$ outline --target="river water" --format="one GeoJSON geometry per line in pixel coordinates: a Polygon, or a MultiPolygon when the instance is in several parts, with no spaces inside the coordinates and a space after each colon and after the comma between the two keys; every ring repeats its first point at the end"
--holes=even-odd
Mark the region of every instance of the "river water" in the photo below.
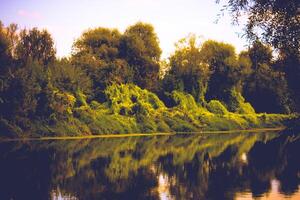
{"type": "Polygon", "coordinates": [[[124,200],[145,199],[183,199],[211,200],[290,199],[295,200],[300,198],[300,136],[285,133],[271,132],[263,132],[261,133],[192,134],[169,136],[152,136],[117,138],[107,138],[72,140],[23,141],[5,142],[0,142],[0,200],[86,200],[105,199],[109,200],[120,199],[124,200]]]}

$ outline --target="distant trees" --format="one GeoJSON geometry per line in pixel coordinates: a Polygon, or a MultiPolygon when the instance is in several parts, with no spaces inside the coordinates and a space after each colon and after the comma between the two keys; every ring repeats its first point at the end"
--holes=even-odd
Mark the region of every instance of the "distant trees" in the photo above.
{"type": "Polygon", "coordinates": [[[37,119],[37,109],[39,102],[38,96],[43,90],[43,84],[45,81],[45,67],[41,65],[37,62],[27,62],[27,64],[23,66],[17,66],[17,69],[11,68],[6,74],[5,84],[0,93],[0,120],[4,119],[9,121],[9,123],[14,124],[24,130],[28,130],[31,126],[32,120],[37,119]]]}

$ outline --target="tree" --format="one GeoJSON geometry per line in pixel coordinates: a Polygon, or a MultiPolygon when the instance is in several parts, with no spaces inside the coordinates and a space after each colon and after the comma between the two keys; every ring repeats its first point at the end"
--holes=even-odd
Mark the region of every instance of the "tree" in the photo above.
{"type": "Polygon", "coordinates": [[[191,35],[181,40],[176,44],[176,49],[174,54],[170,58],[170,68],[164,78],[163,83],[163,87],[165,91],[170,92],[177,90],[186,92],[192,94],[197,101],[201,103],[205,102],[204,96],[207,88],[208,81],[210,77],[210,72],[209,68],[207,64],[203,63],[203,59],[200,52],[200,48],[197,44],[196,37],[195,35],[191,35]]]}
{"type": "Polygon", "coordinates": [[[111,29],[99,27],[99,28],[89,30],[83,33],[81,37],[76,41],[75,42],[73,46],[74,48],[74,53],[77,57],[78,56],[86,54],[93,55],[95,60],[100,60],[111,61],[117,58],[119,58],[119,48],[121,35],[119,31],[116,29],[111,29]]]}
{"type": "Polygon", "coordinates": [[[217,99],[223,101],[225,104],[230,105],[231,97],[231,90],[235,87],[239,88],[242,81],[250,72],[248,64],[241,58],[238,60],[233,46],[229,44],[224,43],[211,40],[207,40],[209,41],[204,42],[201,48],[200,54],[201,54],[204,63],[208,65],[211,72],[211,76],[209,81],[208,88],[206,95],[207,100],[217,99]],[[239,61],[244,61],[244,62],[239,63],[239,61]]]}
{"type": "Polygon", "coordinates": [[[161,53],[162,52],[159,46],[158,38],[156,34],[152,25],[145,23],[139,22],[127,28],[121,40],[121,56],[126,59],[128,63],[133,70],[134,74],[134,78],[133,79],[134,83],[143,88],[153,91],[157,90],[160,69],[159,64],[161,53]]]}
{"type": "Polygon", "coordinates": [[[46,65],[55,60],[55,52],[56,54],[53,44],[54,44],[53,39],[52,39],[50,34],[45,30],[40,31],[36,28],[32,28],[34,29],[28,30],[25,29],[20,32],[20,39],[16,47],[16,55],[19,60],[24,64],[30,60],[41,62],[42,64],[46,65]]]}
{"type": "Polygon", "coordinates": [[[228,0],[227,3],[227,7],[232,15],[235,22],[238,22],[239,18],[243,15],[247,14],[248,20],[246,26],[246,32],[248,37],[255,40],[259,37],[264,41],[270,44],[275,48],[280,49],[284,51],[288,51],[293,54],[299,54],[300,44],[300,13],[299,9],[300,3],[296,0],[273,0],[269,1],[253,0],[228,0]]]}
{"type": "Polygon", "coordinates": [[[87,76],[86,72],[82,69],[71,64],[71,62],[65,58],[55,61],[49,68],[49,77],[51,81],[53,87],[57,88],[61,91],[66,92],[70,92],[74,94],[78,91],[81,91],[89,95],[92,93],[92,82],[89,76],[87,76]]]}
{"type": "Polygon", "coordinates": [[[0,20],[0,70],[1,74],[5,74],[7,71],[9,66],[11,67],[16,44],[18,40],[17,27],[17,25],[15,24],[10,24],[9,26],[5,27],[0,20]]]}
{"type": "MultiPolygon", "coordinates": [[[[300,85],[297,83],[300,78],[300,0],[271,0],[267,1],[255,0],[226,0],[227,4],[226,5],[233,17],[233,22],[238,22],[242,16],[247,16],[248,19],[246,25],[246,34],[249,39],[253,41],[259,39],[273,46],[277,50],[279,50],[280,56],[280,63],[286,73],[287,81],[290,92],[294,102],[294,111],[300,111],[300,85]]],[[[221,0],[217,0],[218,3],[221,0]]]]}
{"type": "Polygon", "coordinates": [[[273,65],[273,61],[272,50],[269,46],[263,44],[259,41],[255,41],[249,50],[244,54],[248,54],[251,61],[252,74],[248,77],[244,85],[243,93],[247,101],[251,103],[258,112],[290,112],[289,106],[289,97],[286,79],[285,78],[285,73],[274,69],[273,65]]]}
{"type": "Polygon", "coordinates": [[[109,85],[113,83],[124,83],[131,82],[132,77],[132,73],[130,68],[126,60],[121,57],[120,52],[120,43],[121,35],[117,29],[98,28],[86,31],[74,44],[74,52],[72,58],[72,63],[76,66],[81,68],[85,70],[92,80],[94,88],[95,98],[101,99],[104,97],[103,90],[109,85]]]}
{"type": "Polygon", "coordinates": [[[44,78],[43,73],[43,66],[36,62],[33,63],[29,63],[24,67],[20,68],[13,72],[12,76],[7,80],[7,84],[5,88],[0,93],[1,97],[0,110],[0,117],[7,119],[16,124],[24,129],[30,128],[30,120],[34,119],[35,117],[37,105],[37,97],[41,90],[42,89],[40,84],[42,79],[44,78]]]}

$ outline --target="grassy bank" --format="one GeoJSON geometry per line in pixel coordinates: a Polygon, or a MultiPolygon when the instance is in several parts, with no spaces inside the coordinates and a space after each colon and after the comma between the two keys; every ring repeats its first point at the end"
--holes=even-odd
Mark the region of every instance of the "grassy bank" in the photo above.
{"type": "Polygon", "coordinates": [[[6,129],[8,137],[23,137],[80,136],[103,134],[153,133],[193,132],[206,131],[215,131],[238,130],[258,128],[263,128],[282,127],[284,121],[289,120],[295,116],[290,115],[276,114],[256,113],[250,104],[245,102],[243,98],[238,99],[235,112],[229,112],[224,104],[216,100],[213,100],[201,106],[197,103],[191,95],[175,91],[169,95],[175,105],[171,107],[167,107],[155,94],[131,84],[121,85],[112,85],[105,90],[106,101],[103,104],[96,101],[87,102],[86,97],[80,91],[76,96],[69,94],[63,94],[59,97],[63,99],[64,104],[60,105],[61,113],[54,114],[48,120],[36,119],[31,121],[29,129],[25,131],[20,129],[15,125],[2,121],[0,125],[6,129]]]}

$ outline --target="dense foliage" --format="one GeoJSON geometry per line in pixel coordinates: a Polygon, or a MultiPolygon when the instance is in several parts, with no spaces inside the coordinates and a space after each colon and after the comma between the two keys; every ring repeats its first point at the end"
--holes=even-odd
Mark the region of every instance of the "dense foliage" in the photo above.
{"type": "MultiPolygon", "coordinates": [[[[254,0],[227,0],[221,2],[225,2],[225,6],[229,11],[233,17],[233,22],[238,22],[242,17],[244,20],[246,15],[245,33],[246,33],[248,39],[255,41],[259,39],[275,48],[279,54],[279,56],[276,62],[281,71],[285,72],[286,79],[289,91],[293,101],[291,103],[294,110],[300,111],[300,87],[299,83],[300,73],[300,0],[272,0],[268,1],[254,0]]],[[[283,75],[273,74],[271,76],[281,76],[283,75]]],[[[268,98],[274,94],[270,94],[268,98]]],[[[265,72],[268,69],[264,69],[265,72]]],[[[276,95],[278,95],[278,90],[276,95]]],[[[220,0],[216,1],[220,2],[220,0]]]]}
{"type": "Polygon", "coordinates": [[[160,58],[161,52],[157,36],[152,25],[140,22],[127,28],[125,32],[121,34],[117,29],[98,28],[87,30],[74,43],[73,52],[70,58],[55,59],[55,50],[51,36],[46,30],[31,29],[18,31],[17,25],[13,24],[6,27],[0,22],[0,126],[1,136],[18,137],[49,135],[66,135],[145,132],[166,132],[175,131],[180,132],[206,130],[224,130],[279,126],[294,115],[274,114],[267,114],[263,112],[289,114],[294,108],[289,95],[288,82],[284,71],[280,70],[281,60],[274,60],[271,49],[262,43],[257,41],[247,50],[237,55],[233,46],[225,43],[209,40],[199,44],[196,36],[192,35],[179,41],[174,52],[166,62],[161,62],[160,58]],[[162,66],[165,70],[162,76],[162,66]],[[260,111],[258,115],[254,110],[260,111]]]}

